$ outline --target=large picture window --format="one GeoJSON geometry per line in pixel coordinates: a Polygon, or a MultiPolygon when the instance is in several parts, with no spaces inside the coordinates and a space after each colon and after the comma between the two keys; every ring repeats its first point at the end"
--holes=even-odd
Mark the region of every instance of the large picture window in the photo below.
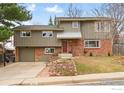
{"type": "Polygon", "coordinates": [[[20,37],[30,37],[31,35],[31,31],[21,31],[20,33],[20,37]]]}
{"type": "Polygon", "coordinates": [[[85,48],[100,48],[100,40],[85,40],[84,42],[85,48]]]}
{"type": "Polygon", "coordinates": [[[51,31],[43,31],[42,33],[42,37],[53,37],[53,32],[51,31]]]}
{"type": "Polygon", "coordinates": [[[45,48],[45,54],[53,54],[55,52],[55,48],[45,48]]]}

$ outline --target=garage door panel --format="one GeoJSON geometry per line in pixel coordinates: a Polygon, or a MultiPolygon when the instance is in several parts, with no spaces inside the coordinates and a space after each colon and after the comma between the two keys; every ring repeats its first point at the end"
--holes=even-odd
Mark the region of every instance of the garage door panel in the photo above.
{"type": "Polygon", "coordinates": [[[34,48],[20,48],[20,61],[23,62],[31,62],[35,61],[34,58],[35,60],[34,52],[34,48]]]}

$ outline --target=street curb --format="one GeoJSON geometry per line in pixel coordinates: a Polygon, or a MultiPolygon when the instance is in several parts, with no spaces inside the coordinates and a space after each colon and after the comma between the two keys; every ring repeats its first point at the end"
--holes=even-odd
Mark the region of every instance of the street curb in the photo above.
{"type": "Polygon", "coordinates": [[[50,77],[47,81],[47,78],[41,78],[29,79],[31,80],[28,79],[23,81],[22,84],[23,85],[54,85],[59,84],[63,84],[67,83],[65,84],[74,83],[85,83],[86,84],[96,82],[100,82],[104,81],[105,83],[105,81],[114,80],[124,80],[124,77],[118,78],[108,78],[94,79],[85,79],[79,80],[73,79],[73,76],[72,78],[66,77],[66,78],[62,80],[61,77],[57,77],[61,79],[56,80],[58,79],[54,77],[51,77],[51,81],[50,79],[49,81],[50,77]],[[53,79],[54,78],[56,79],[53,79]]]}
{"type": "Polygon", "coordinates": [[[4,84],[11,85],[54,85],[61,84],[59,85],[63,84],[67,84],[72,83],[70,84],[79,83],[88,84],[90,85],[91,83],[98,82],[98,86],[101,82],[103,83],[110,82],[111,84],[112,80],[124,80],[124,72],[115,72],[113,73],[105,73],[89,74],[84,75],[70,76],[62,76],[46,77],[39,77],[25,78],[21,78],[21,81],[20,79],[16,79],[8,80],[1,81],[1,86],[2,84],[6,85],[4,84]]]}
{"type": "Polygon", "coordinates": [[[24,80],[22,83],[22,85],[48,85],[59,84],[68,83],[72,83],[73,82],[71,78],[69,77],[64,78],[66,79],[61,79],[61,77],[49,77],[49,79],[44,77],[45,78],[37,78],[24,80]],[[60,79],[57,79],[58,78],[60,79]]]}
{"type": "Polygon", "coordinates": [[[75,80],[71,83],[83,83],[87,84],[89,83],[100,82],[98,83],[102,82],[106,82],[110,80],[110,81],[115,80],[124,80],[124,76],[123,78],[109,78],[99,79],[95,79],[83,80],[75,80]]]}

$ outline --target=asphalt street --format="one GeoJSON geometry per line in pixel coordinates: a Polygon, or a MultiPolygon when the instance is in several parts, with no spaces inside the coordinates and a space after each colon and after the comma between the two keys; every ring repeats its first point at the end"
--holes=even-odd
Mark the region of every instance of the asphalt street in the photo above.
{"type": "Polygon", "coordinates": [[[102,80],[98,82],[89,83],[85,84],[87,83],[83,84],[85,83],[77,83],[73,85],[124,85],[124,80],[112,80],[108,79],[110,80],[102,80]]]}
{"type": "Polygon", "coordinates": [[[114,86],[119,85],[124,85],[124,80],[117,80],[105,79],[107,80],[96,81],[98,82],[94,82],[80,83],[73,83],[61,84],[58,85],[63,85],[67,86],[65,85],[70,86],[83,86],[87,85],[89,86],[92,85],[90,86],[94,85],[93,86],[97,85],[95,86],[100,85],[116,85],[114,86]]]}

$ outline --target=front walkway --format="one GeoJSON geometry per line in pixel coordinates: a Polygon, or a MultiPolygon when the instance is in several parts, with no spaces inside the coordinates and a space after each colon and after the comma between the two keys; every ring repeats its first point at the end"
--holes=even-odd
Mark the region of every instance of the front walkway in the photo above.
{"type": "MultiPolygon", "coordinates": [[[[35,78],[40,71],[46,66],[45,62],[16,62],[18,63],[14,63],[9,65],[5,67],[0,68],[0,84],[4,84],[4,81],[13,81],[19,79],[21,80],[22,79],[35,78]]],[[[5,85],[7,85],[6,83],[5,85]]]]}

